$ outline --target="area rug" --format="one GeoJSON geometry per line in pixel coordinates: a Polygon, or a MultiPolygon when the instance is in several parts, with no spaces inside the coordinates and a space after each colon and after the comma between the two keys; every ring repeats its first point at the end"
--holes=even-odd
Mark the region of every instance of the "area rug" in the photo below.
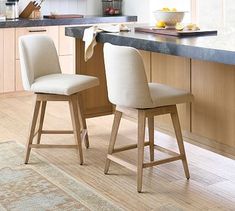
{"type": "Polygon", "coordinates": [[[19,211],[22,210],[26,211],[61,210],[65,211],[70,210],[108,210],[110,211],[121,210],[121,208],[97,192],[86,184],[76,180],[58,168],[46,162],[47,161],[35,153],[31,153],[30,159],[33,165],[29,164],[27,165],[23,164],[24,150],[23,146],[20,145],[13,141],[9,142],[0,143],[0,211],[7,210],[19,211]]]}

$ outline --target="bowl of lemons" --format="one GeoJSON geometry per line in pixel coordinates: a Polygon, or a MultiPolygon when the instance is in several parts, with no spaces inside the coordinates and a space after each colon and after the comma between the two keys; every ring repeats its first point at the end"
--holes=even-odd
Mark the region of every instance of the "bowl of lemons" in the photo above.
{"type": "Polygon", "coordinates": [[[160,10],[157,10],[153,12],[155,18],[157,22],[156,26],[160,28],[175,28],[177,23],[181,23],[183,19],[186,12],[184,11],[177,11],[177,9],[175,8],[169,8],[165,7],[160,10]]]}

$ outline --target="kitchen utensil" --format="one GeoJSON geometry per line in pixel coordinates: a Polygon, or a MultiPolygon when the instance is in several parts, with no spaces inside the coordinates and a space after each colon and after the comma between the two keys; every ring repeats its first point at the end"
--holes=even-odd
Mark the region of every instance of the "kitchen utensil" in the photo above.
{"type": "Polygon", "coordinates": [[[37,5],[36,1],[30,1],[26,7],[21,13],[19,16],[21,18],[28,18],[31,14],[31,13],[38,7],[34,5],[37,5]]]}

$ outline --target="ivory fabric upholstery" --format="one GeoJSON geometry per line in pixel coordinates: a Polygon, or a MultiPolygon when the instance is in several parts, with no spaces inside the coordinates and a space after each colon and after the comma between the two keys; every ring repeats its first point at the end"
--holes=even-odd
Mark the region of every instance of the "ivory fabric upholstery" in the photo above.
{"type": "Polygon", "coordinates": [[[31,86],[31,91],[39,93],[44,93],[66,95],[70,95],[95,86],[99,85],[99,81],[98,78],[90,76],[79,75],[63,74],[52,74],[48,75],[37,78],[31,86]]]}
{"type": "Polygon", "coordinates": [[[68,74],[63,74],[62,75],[58,56],[53,40],[45,35],[26,35],[19,38],[19,47],[21,66],[21,72],[22,76],[23,86],[25,90],[32,91],[38,93],[57,94],[66,95],[70,95],[78,92],[99,85],[99,80],[95,77],[82,75],[68,74]]]}
{"type": "Polygon", "coordinates": [[[151,97],[152,98],[154,107],[156,107],[168,105],[180,104],[182,103],[191,102],[193,99],[193,97],[189,92],[171,87],[163,84],[155,83],[149,83],[149,86],[151,97]]]}
{"type": "Polygon", "coordinates": [[[154,83],[150,83],[148,84],[143,61],[141,56],[138,50],[134,48],[130,47],[120,46],[113,45],[109,43],[104,43],[104,59],[108,90],[108,96],[110,101],[114,104],[127,107],[136,108],[152,108],[161,106],[172,105],[188,102],[192,100],[192,96],[189,92],[182,90],[176,89],[162,84],[154,83]]]}

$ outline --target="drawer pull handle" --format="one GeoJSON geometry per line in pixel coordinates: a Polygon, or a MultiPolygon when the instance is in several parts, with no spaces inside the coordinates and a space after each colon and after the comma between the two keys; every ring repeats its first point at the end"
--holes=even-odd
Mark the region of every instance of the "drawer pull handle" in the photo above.
{"type": "Polygon", "coordinates": [[[44,29],[40,29],[38,30],[29,30],[30,33],[41,32],[46,32],[48,30],[44,29]]]}

